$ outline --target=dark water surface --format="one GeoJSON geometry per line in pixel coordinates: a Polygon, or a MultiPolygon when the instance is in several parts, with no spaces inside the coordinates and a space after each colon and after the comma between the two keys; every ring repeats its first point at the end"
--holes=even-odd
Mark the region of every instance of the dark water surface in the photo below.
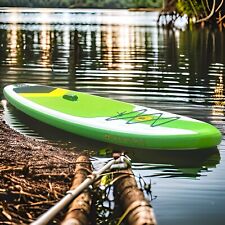
{"type": "MultiPolygon", "coordinates": [[[[173,225],[177,224],[188,225],[225,225],[225,144],[224,137],[225,129],[224,106],[225,102],[224,91],[225,67],[225,33],[206,29],[199,30],[181,31],[164,30],[156,27],[157,13],[129,12],[122,10],[93,10],[76,10],[28,9],[1,9],[0,16],[0,94],[2,99],[2,89],[5,85],[20,82],[30,82],[67,88],[122,100],[187,116],[206,121],[216,126],[223,134],[223,141],[217,148],[209,151],[191,152],[160,152],[124,149],[134,162],[135,173],[143,175],[148,182],[151,178],[153,195],[158,197],[152,202],[159,225],[173,225]]],[[[59,145],[72,145],[77,151],[86,149],[97,155],[105,151],[110,153],[112,147],[105,144],[70,135],[39,123],[25,116],[9,106],[5,111],[5,118],[11,126],[23,133],[40,139],[53,141],[59,145]]]]}

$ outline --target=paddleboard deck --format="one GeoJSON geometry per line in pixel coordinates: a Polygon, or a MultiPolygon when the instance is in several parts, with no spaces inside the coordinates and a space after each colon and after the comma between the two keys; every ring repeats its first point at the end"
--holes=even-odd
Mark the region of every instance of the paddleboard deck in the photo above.
{"type": "Polygon", "coordinates": [[[88,94],[55,87],[39,85],[40,84],[16,84],[6,86],[3,91],[6,98],[12,105],[26,114],[34,118],[50,125],[78,135],[109,143],[130,147],[149,149],[176,150],[183,150],[200,149],[214,147],[221,142],[221,134],[217,128],[207,123],[187,117],[137,105],[111,99],[88,94]]]}

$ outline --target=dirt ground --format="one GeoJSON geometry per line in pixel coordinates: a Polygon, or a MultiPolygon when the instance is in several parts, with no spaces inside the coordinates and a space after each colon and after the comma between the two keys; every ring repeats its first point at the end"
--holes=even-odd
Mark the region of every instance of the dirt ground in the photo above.
{"type": "MultiPolygon", "coordinates": [[[[45,211],[52,206],[64,196],[66,192],[70,187],[72,181],[77,155],[75,152],[64,150],[45,142],[26,137],[14,131],[5,124],[2,116],[3,110],[0,105],[0,224],[28,224],[34,220],[45,211]]],[[[62,211],[51,224],[58,224],[65,214],[62,211]]]]}

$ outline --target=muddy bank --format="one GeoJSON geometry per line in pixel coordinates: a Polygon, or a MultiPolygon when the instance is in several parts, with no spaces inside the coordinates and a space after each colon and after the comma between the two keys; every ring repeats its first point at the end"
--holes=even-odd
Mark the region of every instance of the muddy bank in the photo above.
{"type": "MultiPolygon", "coordinates": [[[[9,128],[4,122],[3,117],[3,110],[1,106],[0,111],[0,224],[28,224],[45,211],[56,202],[60,200],[69,189],[72,181],[77,154],[69,150],[64,150],[45,142],[26,137],[9,128]]],[[[58,223],[64,217],[64,212],[61,212],[57,217],[53,223],[58,223]]]]}

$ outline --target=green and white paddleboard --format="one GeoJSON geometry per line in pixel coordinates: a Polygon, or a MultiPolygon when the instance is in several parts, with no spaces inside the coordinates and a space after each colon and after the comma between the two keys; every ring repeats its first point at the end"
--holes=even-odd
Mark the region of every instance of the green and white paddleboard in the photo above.
{"type": "Polygon", "coordinates": [[[221,133],[213,126],[207,123],[186,117],[136,105],[124,102],[101,97],[79,92],[53,87],[34,84],[16,84],[4,87],[4,94],[7,100],[14,106],[28,115],[36,119],[53,126],[78,135],[101,141],[129,147],[151,149],[174,150],[183,150],[200,149],[214,147],[221,142],[221,133]]]}

